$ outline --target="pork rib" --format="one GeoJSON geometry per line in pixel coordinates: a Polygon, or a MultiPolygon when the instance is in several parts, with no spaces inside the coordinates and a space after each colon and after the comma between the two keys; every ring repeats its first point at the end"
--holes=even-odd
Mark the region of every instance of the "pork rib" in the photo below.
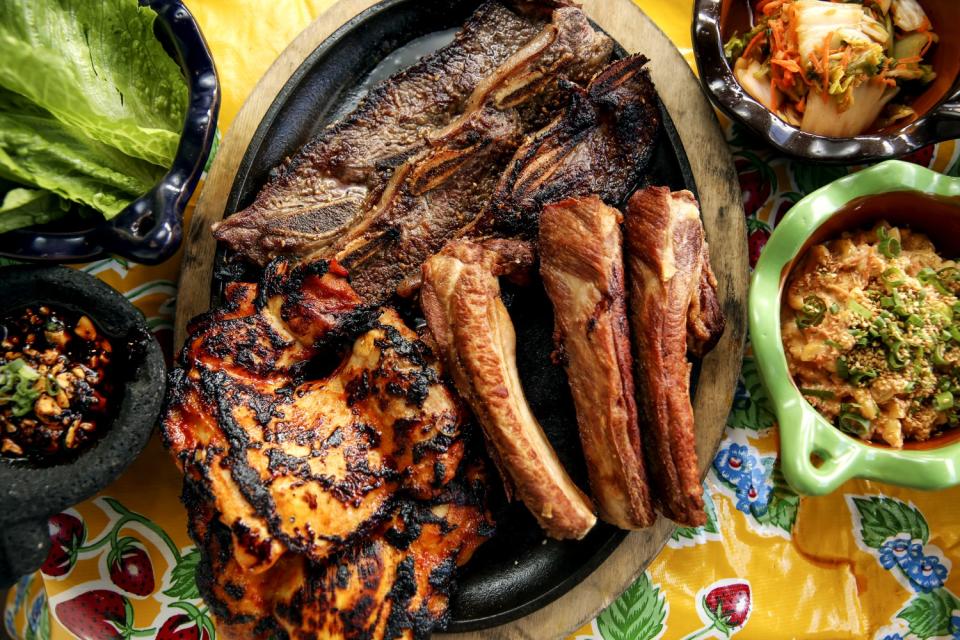
{"type": "Polygon", "coordinates": [[[585,89],[571,86],[572,103],[549,125],[526,140],[501,178],[488,207],[467,232],[475,236],[499,235],[535,238],[539,214],[545,204],[574,196],[599,195],[606,203],[617,206],[624,201],[644,173],[651,157],[661,123],[658,98],[646,67],[647,59],[641,55],[634,55],[611,64],[595,77],[585,89]]]}
{"type": "Polygon", "coordinates": [[[706,522],[695,443],[694,417],[690,396],[690,365],[686,355],[691,346],[702,351],[718,339],[723,325],[716,297],[716,281],[710,272],[704,232],[696,199],[689,191],[672,192],[664,187],[649,187],[634,194],[628,203],[625,220],[631,320],[636,358],[640,413],[644,422],[643,442],[659,508],[664,515],[683,525],[698,526],[706,522]],[[690,343],[688,333],[698,336],[695,343],[690,343]]]}
{"type": "MultiPolygon", "coordinates": [[[[265,186],[251,206],[215,226],[214,236],[249,259],[262,264],[276,254],[306,255],[315,252],[352,230],[351,236],[340,243],[339,251],[392,205],[381,196],[394,170],[433,142],[441,146],[452,136],[448,129],[461,130],[471,128],[455,122],[469,119],[480,109],[514,110],[519,135],[542,126],[559,109],[561,77],[585,83],[609,58],[613,42],[593,30],[581,11],[562,2],[518,2],[513,11],[498,3],[486,3],[470,18],[453,43],[378,85],[353,113],[326,129],[282,168],[279,176],[265,186]],[[545,24],[542,17],[548,7],[558,7],[545,24]]],[[[491,172],[507,163],[507,158],[491,166],[491,172]]],[[[371,242],[384,241],[379,233],[371,242]]]]}
{"type": "Polygon", "coordinates": [[[555,338],[569,382],[575,404],[580,434],[590,479],[590,484],[601,518],[621,528],[634,529],[650,526],[655,518],[649,493],[638,424],[628,326],[619,211],[606,205],[596,196],[566,200],[544,207],[540,220],[540,268],[545,288],[554,308],[555,338]]]}
{"type": "MultiPolygon", "coordinates": [[[[519,261],[512,260],[471,241],[464,240],[451,243],[424,264],[421,303],[431,332],[458,391],[471,407],[484,430],[492,456],[512,490],[528,508],[550,537],[580,539],[592,528],[596,520],[589,500],[576,486],[563,468],[526,401],[516,366],[515,337],[512,323],[501,299],[497,276],[508,264],[516,267],[519,261]]],[[[520,248],[521,255],[532,255],[527,248],[520,248]]],[[[499,241],[499,249],[507,248],[505,241],[499,241]]]]}

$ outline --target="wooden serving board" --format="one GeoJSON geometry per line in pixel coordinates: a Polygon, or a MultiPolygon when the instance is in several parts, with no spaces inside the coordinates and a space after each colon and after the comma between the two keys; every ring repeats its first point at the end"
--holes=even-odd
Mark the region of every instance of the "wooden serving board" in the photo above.
{"type": "MultiPolygon", "coordinates": [[[[735,388],[746,334],[746,296],[748,285],[746,232],[739,186],[732,160],[713,111],[690,68],[666,35],[630,0],[582,0],[586,13],[630,53],[641,52],[651,59],[649,67],[660,96],[674,122],[688,157],[698,190],[714,268],[719,282],[719,295],[727,320],[727,329],[716,349],[704,359],[694,400],[697,429],[697,448],[703,474],[708,468],[721,439],[735,388]]],[[[253,90],[225,136],[197,204],[185,238],[175,330],[175,345],[183,344],[187,321],[209,307],[216,246],[209,225],[221,219],[238,169],[254,133],[277,94],[308,55],[344,23],[376,3],[376,0],[340,0],[308,27],[283,52],[253,90]]],[[[622,593],[658,554],[673,531],[673,524],[662,518],[652,528],[630,534],[600,567],[565,595],[544,608],[514,622],[483,631],[444,636],[466,640],[533,639],[561,638],[583,625],[622,593]]]]}

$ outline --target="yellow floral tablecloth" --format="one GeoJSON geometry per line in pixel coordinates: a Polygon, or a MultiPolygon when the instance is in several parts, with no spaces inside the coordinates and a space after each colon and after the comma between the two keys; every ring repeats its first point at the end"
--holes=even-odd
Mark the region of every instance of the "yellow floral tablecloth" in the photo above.
{"type": "MultiPolygon", "coordinates": [[[[829,497],[801,499],[784,483],[777,461],[777,432],[752,360],[747,356],[723,443],[706,482],[711,518],[704,528],[678,530],[666,549],[637,582],[607,610],[570,637],[577,640],[645,640],[657,638],[870,638],[894,640],[941,638],[960,639],[960,571],[951,565],[960,561],[960,489],[928,494],[854,480],[829,497]]],[[[50,520],[54,548],[42,571],[23,579],[9,594],[4,620],[8,634],[20,640],[148,637],[213,640],[215,631],[196,589],[192,575],[198,556],[186,533],[184,512],[179,503],[180,477],[156,437],[130,470],[99,496],[50,520]]],[[[214,52],[224,93],[218,128],[225,132],[256,81],[296,34],[329,5],[332,0],[187,0],[214,52]]],[[[776,155],[741,130],[725,122],[743,190],[752,262],[757,258],[774,224],[798,198],[849,170],[791,162],[776,155]]],[[[126,294],[143,311],[169,354],[179,261],[179,257],[152,268],[109,258],[83,267],[126,294]]],[[[689,34],[693,0],[635,0],[665,31],[692,63],[689,34]]],[[[960,173],[959,145],[951,142],[914,153],[910,160],[953,175],[960,173]]]]}

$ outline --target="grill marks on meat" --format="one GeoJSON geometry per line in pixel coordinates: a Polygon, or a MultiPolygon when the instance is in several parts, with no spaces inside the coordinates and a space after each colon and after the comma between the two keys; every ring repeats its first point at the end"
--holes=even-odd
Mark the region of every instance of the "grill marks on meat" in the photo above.
{"type": "Polygon", "coordinates": [[[473,222],[487,204],[505,166],[509,163],[527,130],[543,121],[543,115],[555,112],[562,77],[585,82],[610,56],[611,40],[597,33],[580,10],[569,7],[555,10],[554,21],[478,86],[464,115],[427,141],[427,148],[397,168],[377,205],[330,247],[321,247],[315,255],[335,258],[350,269],[352,286],[367,303],[380,303],[387,299],[405,279],[416,275],[425,260],[444,246],[445,242],[473,222]]]}
{"type": "Polygon", "coordinates": [[[340,235],[356,218],[369,198],[375,200],[384,180],[382,175],[421,145],[426,133],[450,123],[462,110],[477,84],[541,29],[545,21],[539,16],[518,14],[499,2],[486,2],[468,19],[451,44],[421,58],[417,63],[376,86],[352,113],[329,126],[278,169],[278,175],[265,185],[251,206],[214,226],[215,237],[256,263],[265,264],[273,254],[298,252],[302,244],[328,242],[340,235]]]}
{"type": "MultiPolygon", "coordinates": [[[[451,571],[431,581],[434,571],[465,558],[460,551],[477,547],[490,527],[479,499],[448,504],[464,462],[466,413],[457,399],[441,382],[442,373],[429,348],[389,309],[361,309],[340,265],[323,262],[296,266],[280,258],[269,266],[259,284],[231,284],[227,289],[225,306],[194,321],[177,370],[172,373],[162,428],[165,441],[184,474],[194,528],[220,531],[214,548],[204,548],[210,562],[228,568],[233,582],[252,585],[236,598],[238,610],[274,602],[275,606],[259,615],[296,637],[314,637],[303,630],[348,629],[335,603],[356,601],[358,607],[384,589],[393,594],[387,620],[356,623],[373,631],[369,638],[414,637],[403,629],[430,629],[443,620],[451,571]],[[319,591],[322,580],[331,580],[332,563],[343,561],[359,570],[369,564],[380,568],[378,587],[356,577],[329,593],[319,591]],[[348,344],[349,350],[334,372],[321,379],[305,379],[310,362],[325,345],[348,344]],[[407,542],[396,531],[403,508],[435,512],[435,522],[407,542]],[[298,622],[297,593],[319,608],[313,621],[298,622]],[[465,529],[447,540],[436,531],[448,532],[447,515],[453,523],[463,523],[465,529]],[[277,592],[273,580],[282,581],[288,590],[277,592]]],[[[221,584],[227,594],[238,592],[216,573],[208,588],[221,584]]],[[[197,534],[198,545],[214,545],[213,539],[197,534]]]]}
{"type": "Polygon", "coordinates": [[[645,171],[654,148],[661,123],[657,93],[645,65],[648,60],[640,54],[612,63],[594,78],[585,89],[571,85],[572,103],[552,123],[529,138],[520,148],[498,184],[490,205],[478,219],[470,233],[478,235],[494,234],[515,237],[535,237],[539,215],[543,205],[574,196],[598,195],[607,203],[615,206],[624,201],[645,171]]]}
{"type": "Polygon", "coordinates": [[[655,493],[662,513],[680,524],[698,526],[706,522],[694,437],[694,417],[690,399],[690,365],[687,359],[688,350],[700,351],[716,342],[724,327],[716,297],[716,281],[709,269],[707,246],[696,200],[689,191],[672,193],[666,187],[650,187],[632,195],[626,210],[627,269],[630,282],[630,312],[637,365],[640,411],[645,424],[642,434],[651,477],[657,489],[655,493]]]}
{"type": "MultiPolygon", "coordinates": [[[[558,2],[549,24],[539,20],[545,4],[521,3],[522,16],[496,3],[485,4],[473,15],[452,44],[377,86],[354,113],[330,127],[298,153],[262,191],[252,206],[215,226],[215,236],[250,259],[261,264],[276,254],[334,256],[334,252],[318,252],[336,239],[342,239],[335,250],[342,259],[345,246],[376,225],[381,226],[366,241],[376,246],[405,239],[408,228],[394,226],[400,210],[410,209],[407,201],[391,202],[388,181],[397,166],[413,162],[412,172],[422,174],[417,165],[435,166],[438,149],[450,168],[432,181],[419,183],[419,188],[441,186],[446,178],[456,178],[456,167],[485,162],[491,175],[503,168],[525,132],[541,127],[555,113],[562,95],[561,77],[585,83],[609,58],[613,42],[594,31],[580,10],[558,2]],[[487,145],[462,142],[463,135],[489,139],[512,139],[510,151],[502,157],[484,156],[487,145]],[[503,123],[484,110],[502,111],[515,130],[510,137],[502,134],[503,123]],[[482,156],[458,161],[453,155],[468,155],[476,151],[482,156]],[[493,119],[494,131],[484,133],[477,130],[493,119]]],[[[482,202],[482,195],[471,195],[457,207],[451,203],[440,215],[469,220],[480,211],[470,211],[471,202],[482,202]]],[[[423,238],[418,238],[408,246],[414,251],[423,238]]],[[[417,192],[413,184],[399,192],[417,192]]],[[[413,197],[429,198],[429,189],[413,197]]],[[[465,184],[470,169],[457,184],[465,184]]]]}
{"type": "Polygon", "coordinates": [[[501,299],[497,276],[509,268],[523,266],[522,257],[532,255],[524,243],[513,243],[514,249],[505,240],[497,241],[500,254],[472,241],[463,240],[451,243],[424,264],[421,303],[432,335],[447,365],[457,390],[470,406],[484,430],[491,454],[507,484],[528,508],[548,535],[560,539],[580,539],[591,529],[596,520],[589,500],[577,487],[566,473],[527,403],[516,366],[515,336],[512,323],[501,299]]]}
{"type": "Polygon", "coordinates": [[[641,445],[632,369],[633,365],[626,309],[626,298],[619,211],[606,205],[596,196],[562,201],[545,207],[540,218],[540,270],[546,290],[554,308],[556,341],[562,357],[575,404],[583,450],[590,476],[590,485],[602,518],[621,528],[634,529],[650,526],[655,518],[649,493],[641,445]]]}
{"type": "Polygon", "coordinates": [[[392,513],[369,537],[318,566],[301,555],[286,554],[266,572],[249,572],[233,558],[231,532],[219,521],[210,501],[188,483],[183,497],[189,508],[191,533],[202,553],[197,572],[197,585],[218,620],[218,633],[226,639],[253,640],[281,637],[293,640],[321,638],[420,639],[446,624],[454,573],[494,531],[482,505],[484,479],[480,468],[475,465],[465,468],[462,481],[454,482],[435,500],[428,504],[403,500],[392,513]]]}

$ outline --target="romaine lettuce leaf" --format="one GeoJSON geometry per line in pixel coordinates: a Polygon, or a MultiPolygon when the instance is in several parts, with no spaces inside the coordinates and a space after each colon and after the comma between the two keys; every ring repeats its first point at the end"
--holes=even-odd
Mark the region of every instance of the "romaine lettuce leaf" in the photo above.
{"type": "Polygon", "coordinates": [[[188,100],[187,88],[179,68],[165,51],[152,30],[156,14],[148,8],[139,7],[137,0],[1,0],[0,5],[0,85],[28,98],[66,124],[105,144],[115,147],[126,154],[168,168],[174,157],[188,100]]]}
{"type": "Polygon", "coordinates": [[[7,192],[0,204],[0,233],[23,227],[50,222],[63,216],[70,210],[70,204],[49,191],[16,188],[7,192]]]}
{"type": "Polygon", "coordinates": [[[0,91],[0,176],[16,182],[50,191],[64,198],[87,205],[101,212],[109,220],[135,199],[153,187],[164,172],[162,168],[139,159],[130,157],[115,149],[84,136],[19,96],[0,91]]]}

